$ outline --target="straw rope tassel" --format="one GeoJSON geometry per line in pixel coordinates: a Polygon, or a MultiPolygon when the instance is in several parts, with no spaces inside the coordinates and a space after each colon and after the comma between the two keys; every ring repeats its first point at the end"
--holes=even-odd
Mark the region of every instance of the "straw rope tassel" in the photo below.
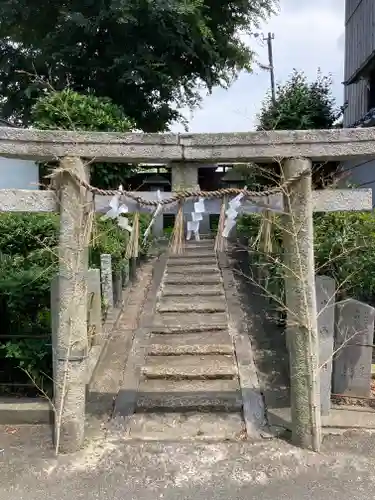
{"type": "Polygon", "coordinates": [[[222,201],[219,219],[217,233],[215,240],[214,250],[217,253],[223,252],[226,249],[227,243],[226,237],[225,239],[222,234],[224,229],[225,223],[225,217],[226,207],[227,203],[226,196],[223,196],[222,201]]]}
{"type": "Polygon", "coordinates": [[[139,254],[139,245],[140,227],[140,223],[139,218],[140,220],[140,215],[138,211],[137,211],[134,216],[133,227],[134,234],[133,253],[132,257],[137,258],[138,258],[139,254]]]}
{"type": "Polygon", "coordinates": [[[126,259],[137,258],[138,258],[139,254],[139,228],[140,230],[139,223],[139,212],[137,211],[134,215],[133,219],[132,230],[128,243],[126,251],[126,259]]]}
{"type": "Polygon", "coordinates": [[[90,225],[91,223],[90,234],[90,242],[94,248],[97,246],[98,235],[97,218],[95,212],[95,194],[93,194],[92,197],[89,217],[91,218],[90,225]]]}
{"type": "Polygon", "coordinates": [[[268,290],[269,274],[269,270],[267,265],[268,261],[268,256],[272,253],[273,249],[273,238],[272,240],[273,232],[274,216],[274,212],[270,210],[265,210],[262,214],[261,219],[261,223],[259,233],[259,237],[258,246],[263,264],[259,269],[259,277],[264,283],[264,287],[268,290]]]}
{"type": "Polygon", "coordinates": [[[261,230],[259,242],[260,251],[265,255],[269,255],[273,250],[272,233],[273,219],[274,215],[271,210],[266,210],[262,213],[261,230]]]}
{"type": "Polygon", "coordinates": [[[183,251],[184,229],[183,203],[180,200],[178,210],[175,219],[175,221],[171,241],[170,248],[172,253],[177,254],[181,254],[183,251]]]}

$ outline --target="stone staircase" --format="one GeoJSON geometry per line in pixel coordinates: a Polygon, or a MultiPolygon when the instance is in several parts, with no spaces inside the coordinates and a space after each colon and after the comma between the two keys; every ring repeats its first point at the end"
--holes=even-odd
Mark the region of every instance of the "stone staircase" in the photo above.
{"type": "Polygon", "coordinates": [[[132,418],[129,430],[130,436],[145,439],[184,438],[233,439],[244,435],[244,427],[242,416],[242,400],[233,340],[228,332],[228,317],[221,275],[215,254],[213,240],[188,243],[182,255],[169,257],[158,298],[153,326],[145,344],[146,357],[142,368],[135,413],[132,418]]]}

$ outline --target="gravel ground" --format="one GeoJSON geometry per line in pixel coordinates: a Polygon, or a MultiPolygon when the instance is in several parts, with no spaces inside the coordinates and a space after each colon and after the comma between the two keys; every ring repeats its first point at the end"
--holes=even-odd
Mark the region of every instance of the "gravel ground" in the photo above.
{"type": "Polygon", "coordinates": [[[375,435],[368,433],[357,433],[349,432],[344,435],[326,437],[321,454],[300,450],[281,440],[266,440],[256,443],[210,443],[188,442],[171,443],[149,442],[126,442],[120,434],[101,432],[91,439],[84,450],[74,455],[55,457],[50,447],[50,430],[45,427],[0,428],[0,438],[2,445],[0,457],[2,478],[0,489],[0,500],[67,500],[72,498],[88,500],[99,499],[117,500],[194,499],[241,500],[313,499],[320,500],[372,500],[375,496],[375,435]]]}

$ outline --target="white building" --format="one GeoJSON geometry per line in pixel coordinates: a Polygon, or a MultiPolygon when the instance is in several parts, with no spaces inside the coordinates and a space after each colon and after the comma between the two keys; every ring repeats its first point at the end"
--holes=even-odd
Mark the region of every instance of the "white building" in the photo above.
{"type": "MultiPolygon", "coordinates": [[[[27,160],[11,159],[0,157],[0,189],[22,189],[39,190],[39,167],[35,162],[27,160]]],[[[0,118],[0,126],[11,126],[11,124],[0,118]]]]}

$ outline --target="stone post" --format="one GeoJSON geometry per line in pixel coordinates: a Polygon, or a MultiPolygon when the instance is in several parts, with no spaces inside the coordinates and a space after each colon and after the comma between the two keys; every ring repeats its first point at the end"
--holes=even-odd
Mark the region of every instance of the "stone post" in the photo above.
{"type": "Polygon", "coordinates": [[[90,302],[89,319],[89,323],[88,328],[94,330],[91,338],[91,344],[92,346],[100,344],[102,339],[102,322],[101,299],[100,271],[99,269],[89,269],[88,274],[87,284],[88,288],[88,294],[90,302]]]}
{"type": "MultiPolygon", "coordinates": [[[[57,379],[58,367],[57,359],[58,347],[59,316],[59,277],[57,274],[51,281],[50,297],[51,319],[51,333],[52,351],[53,373],[53,378],[54,384],[57,379]]],[[[54,395],[57,389],[54,385],[54,395]]],[[[55,416],[56,419],[56,413],[55,416]]]]}
{"type": "Polygon", "coordinates": [[[112,309],[114,305],[113,285],[112,272],[112,262],[110,254],[102,254],[100,258],[101,262],[101,282],[102,294],[105,305],[107,309],[112,309]]]}
{"type": "Polygon", "coordinates": [[[198,171],[199,165],[195,164],[177,163],[170,163],[171,171],[172,191],[176,191],[184,189],[199,189],[198,171]]]}
{"type": "Polygon", "coordinates": [[[131,281],[133,282],[136,280],[137,274],[137,258],[133,258],[132,256],[129,261],[129,276],[131,281]]]}
{"type": "MultiPolygon", "coordinates": [[[[59,259],[58,291],[58,301],[53,300],[58,309],[58,317],[53,320],[52,331],[57,329],[56,338],[56,349],[54,353],[55,368],[54,391],[55,420],[54,431],[55,449],[68,453],[75,452],[83,445],[84,439],[87,358],[88,348],[87,323],[87,286],[88,254],[87,249],[91,232],[90,219],[88,212],[89,200],[85,189],[78,186],[76,181],[67,173],[63,173],[59,179],[60,212],[59,259]]],[[[66,157],[61,160],[61,167],[75,174],[81,179],[88,181],[87,171],[79,158],[66,157]]]]}
{"type": "MultiPolygon", "coordinates": [[[[163,237],[164,225],[164,223],[163,212],[156,217],[152,227],[152,234],[155,239],[163,237]]],[[[151,187],[151,191],[156,193],[155,194],[155,199],[157,199],[156,194],[157,191],[160,190],[160,192],[164,192],[164,188],[165,187],[161,186],[160,187],[156,186],[157,187],[151,187]]]]}
{"type": "MultiPolygon", "coordinates": [[[[318,367],[319,350],[316,308],[315,273],[313,239],[313,217],[311,174],[304,176],[284,192],[284,211],[283,237],[285,272],[285,288],[287,316],[287,340],[290,358],[291,396],[291,411],[293,428],[292,435],[294,444],[319,451],[321,441],[320,390],[318,367]]],[[[302,172],[311,167],[311,160],[299,158],[286,160],[283,167],[286,180],[302,172]]]]}
{"type": "Polygon", "coordinates": [[[127,286],[129,282],[130,276],[129,277],[130,272],[129,265],[129,260],[125,260],[123,268],[122,277],[122,287],[124,290],[127,286]]]}
{"type": "Polygon", "coordinates": [[[122,289],[123,291],[122,285],[123,281],[122,272],[117,272],[113,273],[113,287],[114,307],[119,308],[121,307],[122,301],[122,289]]]}
{"type": "MultiPolygon", "coordinates": [[[[170,165],[171,169],[172,191],[178,191],[184,189],[200,189],[198,175],[199,164],[189,163],[171,163],[170,165]]],[[[210,231],[209,214],[203,214],[203,219],[200,223],[200,234],[208,234],[210,231]]],[[[191,217],[187,214],[185,214],[185,221],[191,217]]]]}
{"type": "Polygon", "coordinates": [[[318,275],[315,279],[316,283],[317,322],[318,326],[319,344],[320,389],[321,413],[322,416],[328,416],[331,408],[331,392],[332,370],[333,349],[334,345],[335,301],[335,296],[336,286],[335,281],[332,277],[318,275]]]}

